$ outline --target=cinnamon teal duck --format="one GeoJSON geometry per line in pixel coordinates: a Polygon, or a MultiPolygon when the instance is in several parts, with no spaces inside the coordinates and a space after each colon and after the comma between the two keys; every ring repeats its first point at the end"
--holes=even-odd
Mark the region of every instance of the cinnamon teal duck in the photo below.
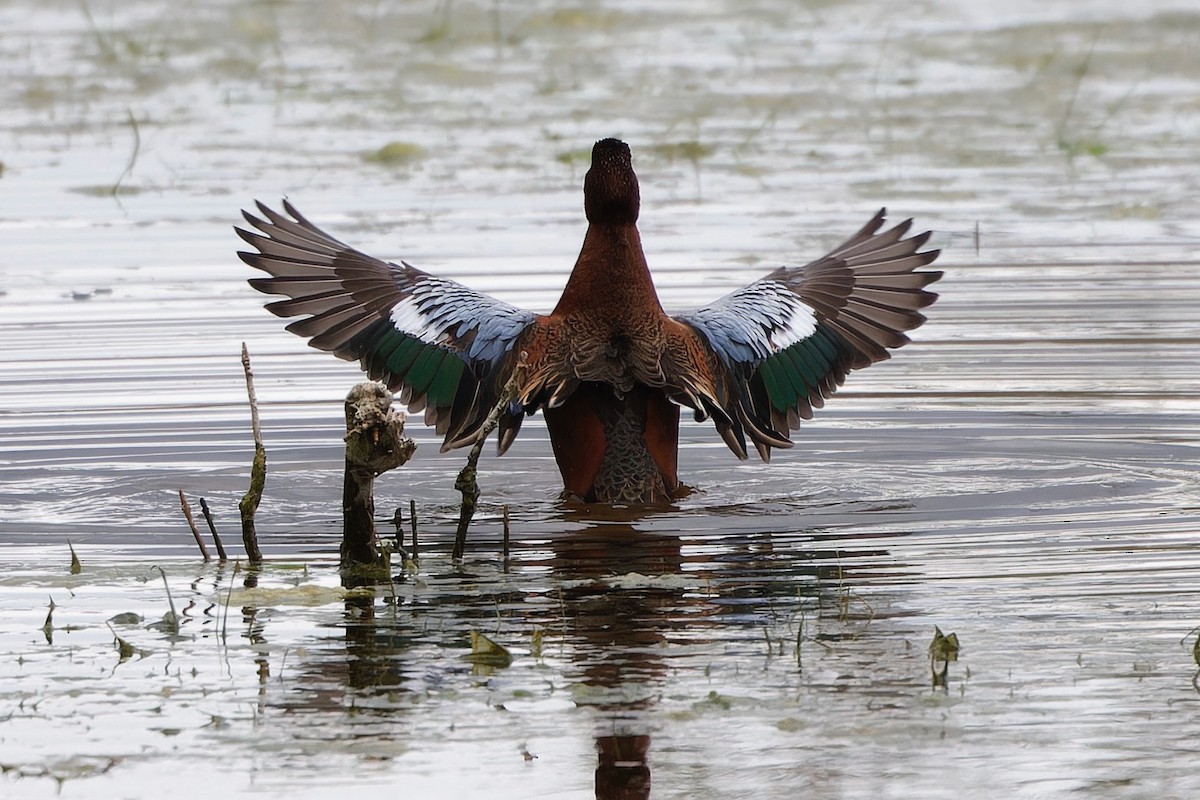
{"type": "Polygon", "coordinates": [[[473,443],[524,352],[524,379],[499,419],[499,453],[507,451],[526,416],[542,410],[567,496],[587,502],[650,504],[668,502],[686,492],[676,475],[680,406],[689,407],[699,422],[709,418],[737,458],[747,459],[747,437],[765,462],[774,448],[792,447],[790,434],[841,385],[849,372],[888,358],[926,318],[920,312],[938,297],[927,289],[942,273],[917,269],[933,262],[940,251],[923,249],[930,232],[908,237],[911,219],[886,230],[883,209],[839,247],[805,266],[780,268],[692,313],[669,316],[661,307],[636,228],[641,195],[627,144],[612,138],[596,142],[583,186],[588,227],[579,256],[555,310],[546,315],[532,313],[408,264],[386,262],[360,252],[319,229],[285,200],[283,214],[258,203],[259,216],[243,212],[253,230],[236,230],[258,252],[239,252],[242,261],[269,274],[249,281],[260,292],[287,296],[265,307],[280,317],[304,317],[286,326],[317,348],[360,363],[369,376],[400,392],[400,400],[444,437],[443,451],[473,443]]]}

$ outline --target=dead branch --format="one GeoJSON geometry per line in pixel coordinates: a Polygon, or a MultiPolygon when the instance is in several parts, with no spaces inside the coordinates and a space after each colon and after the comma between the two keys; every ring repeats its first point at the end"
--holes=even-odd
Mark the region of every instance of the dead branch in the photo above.
{"type": "Polygon", "coordinates": [[[188,502],[182,489],[178,489],[178,493],[181,506],[184,516],[206,563],[212,560],[208,552],[200,533],[196,525],[188,502]]]}
{"type": "Polygon", "coordinates": [[[252,465],[250,487],[239,503],[243,540],[250,566],[256,566],[262,563],[262,555],[258,545],[254,517],[261,500],[266,478],[266,456],[261,435],[260,423],[249,355],[245,343],[242,343],[242,361],[244,370],[251,413],[252,430],[255,446],[255,453],[252,465]]]}
{"type": "Polygon", "coordinates": [[[524,382],[527,371],[527,353],[521,352],[517,362],[497,401],[477,433],[475,441],[468,454],[467,463],[459,473],[455,486],[463,495],[452,558],[460,561],[464,554],[467,529],[474,515],[480,491],[477,479],[477,466],[486,438],[498,425],[500,416],[513,400],[524,382]]]}

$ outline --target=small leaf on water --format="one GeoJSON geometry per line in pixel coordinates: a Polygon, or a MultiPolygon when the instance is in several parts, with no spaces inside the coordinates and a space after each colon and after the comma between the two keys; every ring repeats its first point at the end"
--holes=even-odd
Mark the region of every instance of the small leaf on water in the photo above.
{"type": "Polygon", "coordinates": [[[708,694],[705,699],[693,704],[693,708],[698,710],[705,709],[709,709],[728,710],[732,708],[733,702],[732,698],[722,695],[713,689],[708,694]]]}
{"type": "Polygon", "coordinates": [[[959,643],[956,633],[945,634],[935,625],[935,633],[929,648],[930,655],[933,660],[943,662],[958,661],[959,643]]]}
{"type": "Polygon", "coordinates": [[[142,617],[138,614],[134,612],[125,612],[114,615],[107,621],[114,625],[136,625],[141,623],[142,617]]]}
{"type": "Polygon", "coordinates": [[[118,636],[116,639],[120,660],[124,661],[133,656],[135,652],[135,648],[127,641],[118,636]]]}
{"type": "Polygon", "coordinates": [[[119,661],[122,662],[132,657],[137,651],[128,641],[117,635],[110,624],[108,624],[109,629],[113,634],[119,655],[119,661]]]}
{"type": "Polygon", "coordinates": [[[49,603],[47,616],[41,630],[43,632],[48,644],[53,644],[53,624],[52,617],[56,606],[52,598],[49,603]]]}
{"type": "Polygon", "coordinates": [[[177,614],[173,611],[167,611],[159,622],[153,623],[147,626],[148,628],[174,634],[180,633],[180,620],[177,614]]]}
{"type": "Polygon", "coordinates": [[[491,640],[486,636],[472,629],[470,633],[471,652],[466,658],[476,664],[494,667],[508,667],[512,661],[511,653],[507,649],[491,640]]]}
{"type": "Polygon", "coordinates": [[[70,567],[70,574],[75,575],[80,574],[82,570],[81,563],[72,544],[69,540],[67,541],[71,556],[70,567]]]}
{"type": "Polygon", "coordinates": [[[1200,635],[1198,635],[1193,645],[1192,653],[1194,661],[1200,668],[1200,635]]]}

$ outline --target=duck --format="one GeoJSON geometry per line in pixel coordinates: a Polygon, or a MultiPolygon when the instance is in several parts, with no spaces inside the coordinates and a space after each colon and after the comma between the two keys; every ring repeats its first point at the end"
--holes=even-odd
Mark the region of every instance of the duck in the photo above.
{"type": "Polygon", "coordinates": [[[534,313],[407,263],[382,260],[355,249],[312,223],[286,198],[280,212],[258,201],[235,232],[254,249],[237,253],[246,264],[268,274],[248,280],[254,290],[283,297],[264,306],[280,318],[301,317],[285,327],[315,348],[358,363],[371,379],[381,381],[442,437],[442,452],[473,444],[490,430],[493,410],[500,456],[510,448],[527,416],[542,412],[567,501],[622,505],[669,505],[691,491],[678,476],[680,409],[687,408],[698,422],[709,420],[735,457],[748,459],[747,439],[765,463],[775,448],[792,448],[792,433],[831,397],[849,373],[889,358],[927,318],[922,313],[938,296],[928,289],[943,273],[925,269],[941,252],[924,248],[932,232],[910,235],[911,218],[887,229],[885,208],[836,248],[801,267],[782,266],[699,309],[670,316],[661,306],[639,235],[640,191],[628,144],[609,137],[595,143],[583,184],[586,229],[581,250],[555,308],[548,314],[534,313]]]}

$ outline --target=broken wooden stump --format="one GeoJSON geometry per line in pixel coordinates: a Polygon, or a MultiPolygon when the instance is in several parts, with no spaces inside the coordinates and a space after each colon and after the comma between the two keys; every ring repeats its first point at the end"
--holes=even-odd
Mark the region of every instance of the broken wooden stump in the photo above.
{"type": "Polygon", "coordinates": [[[364,565],[376,565],[382,561],[376,544],[373,487],[375,478],[384,472],[404,464],[411,458],[416,446],[412,440],[404,437],[404,414],[392,408],[393,396],[381,383],[365,382],[352,387],[345,401],[346,436],[343,505],[343,536],[341,550],[341,565],[343,569],[364,565]]]}

